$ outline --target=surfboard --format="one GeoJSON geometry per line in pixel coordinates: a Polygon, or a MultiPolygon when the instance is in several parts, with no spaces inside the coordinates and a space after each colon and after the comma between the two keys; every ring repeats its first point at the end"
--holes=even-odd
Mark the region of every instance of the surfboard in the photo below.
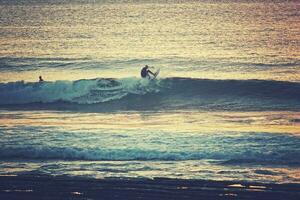
{"type": "Polygon", "coordinates": [[[152,77],[152,81],[154,79],[159,75],[160,69],[158,69],[154,74],[153,79],[152,77]]]}

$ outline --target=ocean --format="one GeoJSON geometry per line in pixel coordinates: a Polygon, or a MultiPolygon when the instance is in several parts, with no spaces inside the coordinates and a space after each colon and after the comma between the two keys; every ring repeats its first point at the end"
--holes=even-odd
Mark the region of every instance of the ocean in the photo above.
{"type": "Polygon", "coordinates": [[[111,178],[163,178],[229,181],[251,181],[261,183],[300,183],[300,1],[242,0],[215,1],[210,0],[190,1],[178,1],[166,0],[148,1],[62,0],[0,0],[0,176],[38,175],[84,177],[100,179],[111,178]],[[160,68],[160,75],[154,80],[140,78],[140,69],[148,64],[154,72],[160,68]],[[38,82],[38,76],[43,76],[44,82],[38,82]]]}

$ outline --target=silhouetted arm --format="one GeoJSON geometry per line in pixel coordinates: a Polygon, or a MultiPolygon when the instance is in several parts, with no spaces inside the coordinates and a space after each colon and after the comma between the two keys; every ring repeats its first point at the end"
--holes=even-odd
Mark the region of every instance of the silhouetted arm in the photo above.
{"type": "Polygon", "coordinates": [[[155,75],[155,74],[149,70],[147,72],[153,75],[154,77],[155,75]]]}

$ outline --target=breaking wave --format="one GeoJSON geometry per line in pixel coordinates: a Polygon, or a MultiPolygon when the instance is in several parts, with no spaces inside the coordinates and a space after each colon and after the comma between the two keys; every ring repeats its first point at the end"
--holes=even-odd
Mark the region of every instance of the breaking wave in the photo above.
{"type": "Polygon", "coordinates": [[[249,152],[245,150],[239,152],[225,151],[189,151],[171,151],[149,150],[131,148],[133,149],[111,149],[89,148],[63,147],[32,146],[31,146],[29,147],[1,147],[0,159],[22,159],[53,160],[51,159],[60,160],[88,160],[99,161],[103,160],[116,161],[128,161],[132,160],[139,161],[149,161],[151,160],[168,161],[201,160],[206,159],[218,160],[222,165],[263,164],[283,164],[293,166],[300,166],[300,161],[294,159],[294,156],[297,151],[291,152],[288,149],[282,152],[278,151],[276,153],[262,152],[249,152]]]}
{"type": "Polygon", "coordinates": [[[87,79],[72,81],[61,81],[37,83],[15,82],[0,84],[0,107],[13,108],[23,107],[32,108],[55,109],[59,108],[70,109],[86,109],[91,108],[101,110],[105,109],[110,110],[118,109],[127,110],[153,109],[157,110],[166,109],[193,109],[197,108],[202,109],[239,110],[300,110],[300,83],[275,81],[255,80],[218,80],[202,79],[180,78],[168,78],[157,80],[149,80],[136,78],[108,79],[87,79]]]}

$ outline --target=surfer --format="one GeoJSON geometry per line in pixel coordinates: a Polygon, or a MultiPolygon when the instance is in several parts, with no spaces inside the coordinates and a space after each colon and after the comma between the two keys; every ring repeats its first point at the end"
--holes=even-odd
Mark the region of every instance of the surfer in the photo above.
{"type": "Polygon", "coordinates": [[[43,76],[39,76],[39,82],[43,82],[44,81],[42,77],[43,76]]]}
{"type": "Polygon", "coordinates": [[[144,65],[146,66],[142,68],[141,73],[141,77],[144,78],[148,77],[150,80],[150,77],[151,79],[150,74],[154,77],[156,76],[153,72],[148,69],[150,67],[148,65],[144,65]]]}

